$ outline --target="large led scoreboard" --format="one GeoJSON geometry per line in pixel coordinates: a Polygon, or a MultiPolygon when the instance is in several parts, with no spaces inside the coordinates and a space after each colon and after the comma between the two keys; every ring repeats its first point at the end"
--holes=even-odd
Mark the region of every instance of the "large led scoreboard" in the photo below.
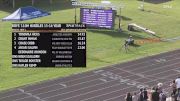
{"type": "Polygon", "coordinates": [[[112,29],[114,27],[114,23],[115,15],[114,10],[110,9],[103,9],[87,8],[81,8],[80,11],[80,19],[81,23],[86,24],[88,28],[89,27],[98,28],[103,28],[112,29]]]}

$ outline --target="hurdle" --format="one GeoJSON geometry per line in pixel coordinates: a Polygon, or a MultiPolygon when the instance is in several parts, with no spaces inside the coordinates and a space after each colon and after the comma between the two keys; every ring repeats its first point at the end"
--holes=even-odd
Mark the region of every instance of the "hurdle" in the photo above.
{"type": "Polygon", "coordinates": [[[136,30],[133,28],[136,28],[140,30],[145,32],[154,36],[156,36],[156,33],[146,28],[140,26],[134,23],[130,23],[132,24],[128,24],[128,30],[131,31],[136,30]]]}

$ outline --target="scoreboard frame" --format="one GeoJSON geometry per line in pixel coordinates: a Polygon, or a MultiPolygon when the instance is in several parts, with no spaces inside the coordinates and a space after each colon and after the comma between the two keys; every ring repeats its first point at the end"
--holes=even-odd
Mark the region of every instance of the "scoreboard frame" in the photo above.
{"type": "Polygon", "coordinates": [[[115,25],[115,23],[116,11],[112,9],[105,9],[91,8],[80,8],[80,23],[85,24],[86,24],[87,29],[88,28],[97,29],[114,29],[115,25]],[[108,10],[112,10],[112,23],[111,28],[101,27],[88,24],[84,23],[83,22],[83,9],[96,10],[104,10],[104,11],[108,10]]]}

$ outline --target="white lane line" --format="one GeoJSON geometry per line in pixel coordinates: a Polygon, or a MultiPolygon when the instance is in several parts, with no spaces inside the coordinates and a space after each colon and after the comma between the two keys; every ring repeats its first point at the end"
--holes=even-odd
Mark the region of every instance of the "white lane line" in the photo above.
{"type": "Polygon", "coordinates": [[[173,69],[174,71],[180,73],[180,69],[179,71],[180,68],[176,69],[173,69]]]}
{"type": "Polygon", "coordinates": [[[98,80],[105,82],[106,84],[107,80],[102,78],[101,78],[98,80]]]}
{"type": "MultiPolygon", "coordinates": [[[[80,84],[89,82],[88,80],[87,82],[84,82],[78,83],[67,87],[72,87],[72,86],[80,84]]],[[[59,88],[61,89],[52,90],[48,91],[48,92],[52,92],[58,90],[63,89],[65,88],[59,88]]],[[[122,71],[129,72],[129,71],[119,69],[122,71]]],[[[130,72],[133,76],[135,73],[131,72],[130,72]]],[[[111,71],[114,71],[116,69],[118,69],[116,68],[113,70],[111,71]]],[[[45,94],[43,93],[40,93],[37,95],[41,94],[45,94]]],[[[154,70],[153,68],[152,70],[148,70],[150,71],[154,70]]],[[[158,69],[160,68],[156,68],[154,69],[158,69]]],[[[148,78],[144,77],[147,79],[150,79],[148,78]]],[[[147,72],[149,71],[144,71],[147,72]]],[[[98,79],[93,79],[96,80],[98,79]]],[[[179,57],[179,59],[180,59],[180,58],[179,57]]],[[[161,67],[162,69],[162,66],[161,67]]],[[[101,70],[101,72],[102,72],[102,71],[101,70]]],[[[142,71],[142,73],[143,73],[143,72],[142,71]]],[[[121,73],[120,72],[120,74],[121,74],[121,73]]],[[[47,92],[46,92],[46,93],[47,93],[47,92]]]]}
{"type": "MultiPolygon", "coordinates": [[[[141,71],[141,69],[147,68],[147,67],[150,67],[150,66],[155,66],[155,65],[158,65],[163,63],[152,64],[152,65],[145,65],[146,66],[138,67],[139,68],[131,69],[131,70],[125,70],[129,72],[132,72],[133,73],[133,71],[135,71],[138,70],[141,71]]],[[[174,61],[178,59],[180,59],[180,58],[173,58],[172,60],[169,60],[167,62],[174,61]]],[[[141,73],[136,73],[139,76],[143,77],[143,75],[140,74],[143,73],[142,71],[141,73]]],[[[114,69],[112,71],[114,71],[116,69],[116,70],[120,68],[115,68],[113,67],[114,69]]],[[[153,70],[153,69],[152,69],[153,70]]],[[[110,71],[111,71],[111,70],[110,71]]],[[[145,71],[146,72],[146,71],[145,71]]],[[[148,72],[148,71],[147,72],[148,72]]]]}
{"type": "Polygon", "coordinates": [[[134,75],[144,78],[151,80],[153,80],[153,79],[146,77],[145,76],[140,74],[139,72],[139,74],[129,71],[118,68],[118,70],[121,70],[128,73],[132,75],[134,75]]]}
{"type": "MultiPolygon", "coordinates": [[[[101,88],[102,89],[93,90],[89,92],[81,94],[74,96],[63,99],[57,101],[62,101],[70,99],[75,98],[79,96],[86,95],[93,92],[99,91],[107,88],[101,88]]],[[[125,89],[135,87],[133,86],[128,86],[130,87],[126,87],[122,89],[118,90],[117,90],[103,94],[101,95],[105,95],[115,92],[120,91],[125,89]]],[[[154,79],[154,80],[142,83],[143,84],[148,83],[153,81],[157,81],[159,79],[154,79]]],[[[169,75],[167,76],[165,77],[167,77],[171,76],[169,75]]],[[[113,87],[111,86],[109,87],[108,88],[109,88],[113,87]]],[[[138,78],[141,79],[143,78],[138,78]]],[[[136,78],[135,80],[137,80],[136,78]]],[[[98,96],[100,96],[99,94],[98,96]]],[[[96,95],[95,97],[97,97],[96,95]]],[[[83,101],[85,101],[84,99],[83,101]]],[[[174,75],[174,74],[173,73],[173,75],[174,75]]],[[[91,96],[91,98],[92,98],[92,97],[91,96]]],[[[94,98],[94,97],[93,96],[93,98],[94,98]]],[[[88,99],[89,99],[89,98],[88,97],[88,99]]]]}
{"type": "MultiPolygon", "coordinates": [[[[129,70],[127,71],[132,71],[139,70],[140,68],[140,70],[144,68],[145,66],[145,68],[148,67],[161,64],[165,64],[163,63],[155,63],[157,64],[153,64],[140,67],[129,70]]],[[[175,58],[165,61],[167,62],[174,61],[180,59],[180,56],[179,58],[175,58]]],[[[117,67],[117,69],[118,69],[118,68],[117,67]]],[[[123,68],[122,67],[122,69],[123,69],[123,68]]]]}
{"type": "MultiPolygon", "coordinates": [[[[122,94],[122,95],[114,97],[104,100],[102,101],[111,101],[112,99],[116,99],[126,95],[127,94],[122,94]]],[[[138,92],[140,90],[136,90],[134,91],[130,91],[133,92],[138,92]]],[[[164,89],[162,90],[165,90],[170,88],[172,87],[168,87],[164,89]]],[[[168,82],[164,82],[163,84],[168,83],[171,81],[166,81],[168,82]]],[[[83,99],[82,101],[84,101],[83,99]]]]}
{"type": "MultiPolygon", "coordinates": [[[[40,87],[41,88],[35,89],[35,90],[31,90],[27,92],[39,90],[38,89],[47,88],[47,87],[50,87],[55,85],[58,85],[60,83],[54,84],[54,85],[50,85],[50,86],[40,87]]],[[[92,75],[86,76],[84,77],[68,81],[67,82],[75,81],[75,80],[80,80],[80,79],[83,79],[83,78],[90,77],[90,76],[93,76],[97,74],[92,74],[92,75]]],[[[133,65],[125,66],[125,67],[131,67],[131,66],[134,66],[138,64],[133,64],[133,65]]],[[[169,56],[164,56],[164,57],[171,57],[174,56],[174,54],[169,56]]],[[[115,68],[115,67],[113,67],[113,64],[112,67],[111,66],[107,68],[115,68]]],[[[146,63],[146,61],[140,63],[141,65],[142,63],[146,63]]],[[[66,83],[66,82],[61,82],[61,83],[66,83]]],[[[174,59],[172,59],[173,61],[174,59]]],[[[148,63],[149,61],[147,61],[148,63]]],[[[171,61],[171,60],[168,60],[171,61]]],[[[177,54],[176,54],[177,55],[177,54]]],[[[153,61],[153,60],[152,60],[153,61]]],[[[139,63],[138,63],[139,64],[139,63]]],[[[138,69],[138,68],[137,68],[138,69]]],[[[102,69],[103,70],[103,69],[102,69]]],[[[113,69],[112,69],[113,70],[113,69]]],[[[135,70],[135,69],[134,70],[135,70]]],[[[96,71],[95,71],[96,72],[96,71]]],[[[99,72],[100,72],[100,71],[99,72]]]]}
{"type": "MultiPolygon", "coordinates": [[[[45,93],[40,93],[36,95],[38,95],[47,93],[46,91],[45,93]]],[[[47,92],[53,92],[51,90],[47,92]]],[[[133,72],[132,74],[134,75],[133,72]]],[[[60,88],[63,89],[65,88],[60,88]]],[[[52,90],[55,91],[57,90],[52,90]]],[[[157,69],[159,69],[158,67],[157,69]]],[[[147,72],[146,70],[145,72],[147,72]]],[[[162,68],[162,67],[161,66],[161,68],[162,68]]],[[[150,71],[151,71],[151,70],[150,69],[150,71]]],[[[121,73],[120,72],[120,74],[121,74],[121,73]]],[[[59,89],[58,88],[58,90],[59,90],[59,89]]]]}
{"type": "MultiPolygon", "coordinates": [[[[164,73],[169,71],[171,70],[166,70],[158,73],[155,73],[151,75],[147,75],[145,76],[152,77],[153,77],[157,79],[167,79],[164,77],[155,77],[157,76],[154,77],[153,75],[156,75],[164,73]]],[[[170,69],[172,70],[174,69],[170,69]]]]}
{"type": "MultiPolygon", "coordinates": [[[[28,95],[30,97],[27,97],[27,98],[31,97],[36,99],[40,101],[46,101],[37,96],[30,93],[25,92],[24,90],[19,88],[18,90],[24,94],[28,95]]],[[[14,101],[16,101],[24,99],[25,98],[22,98],[13,100],[14,101]]]]}
{"type": "MultiPolygon", "coordinates": [[[[155,60],[153,59],[149,60],[146,60],[142,62],[140,62],[127,66],[122,67],[122,69],[125,68],[137,65],[146,63],[153,62],[155,60]]],[[[174,57],[171,59],[176,58],[178,58],[174,56],[176,56],[180,54],[180,53],[176,53],[176,54],[169,55],[161,57],[162,58],[168,58],[169,60],[169,57],[174,57]]],[[[119,68],[116,66],[115,66],[115,67],[119,68]]],[[[117,63],[116,65],[118,65],[117,63]]],[[[159,56],[159,58],[160,58],[160,57],[159,56]]]]}
{"type": "MultiPolygon", "coordinates": [[[[88,86],[80,89],[74,90],[69,92],[63,93],[56,95],[47,97],[45,98],[49,98],[57,96],[64,94],[66,94],[72,92],[78,91],[83,89],[86,88],[94,87],[94,86],[101,85],[107,83],[108,82],[117,81],[115,80],[108,81],[104,79],[101,80],[105,82],[105,83],[101,83],[93,86],[88,86]]],[[[164,71],[158,73],[154,73],[157,75],[158,74],[164,73],[164,71]]],[[[130,76],[126,76],[122,78],[124,79],[128,77],[133,76],[131,75],[130,76]]],[[[158,79],[164,79],[162,78],[155,78],[158,79]]],[[[166,72],[168,71],[170,70],[166,70],[166,72]]],[[[141,77],[140,79],[142,79],[141,77]]],[[[117,73],[117,75],[118,75],[118,74],[117,73]]],[[[153,79],[152,80],[153,82],[153,79]]],[[[38,95],[39,95],[39,94],[38,93],[38,95]]]]}
{"type": "MultiPolygon", "coordinates": [[[[143,69],[143,67],[150,67],[156,65],[164,64],[164,63],[158,63],[159,64],[147,65],[147,66],[142,66],[142,68],[135,68],[135,69],[132,69],[130,70],[132,73],[133,71],[138,70],[140,71],[141,69],[143,69]],[[139,69],[140,69],[140,70],[139,69]]],[[[172,60],[169,60],[167,62],[176,61],[176,60],[179,60],[180,58],[173,58],[172,60]]],[[[162,67],[161,65],[160,67],[156,68],[155,69],[159,69],[159,68],[162,67]]],[[[150,70],[154,70],[154,68],[150,70]]],[[[146,72],[146,71],[145,72],[146,72]]]]}
{"type": "MultiPolygon", "coordinates": [[[[165,91],[171,88],[169,85],[169,83],[173,82],[171,81],[165,81],[167,82],[163,82],[163,86],[164,85],[168,84],[166,88],[162,89],[165,91]]],[[[110,101],[110,100],[119,98],[126,95],[127,94],[122,94],[122,95],[114,97],[104,100],[102,101],[110,101]]],[[[135,90],[137,91],[130,91],[133,92],[138,92],[140,90],[135,90]]],[[[173,74],[176,75],[178,74],[173,74]]],[[[170,91],[169,93],[171,93],[170,91]]]]}
{"type": "MultiPolygon", "coordinates": [[[[75,84],[72,86],[65,87],[67,88],[79,85],[84,83],[91,82],[99,79],[92,79],[94,80],[90,80],[86,82],[82,82],[77,84],[75,84]]],[[[43,94],[49,93],[50,92],[54,92],[52,91],[53,90],[49,91],[41,93],[36,94],[37,96],[43,94]]],[[[54,90],[55,91],[60,90],[65,88],[61,88],[59,89],[54,90]]],[[[90,87],[91,86],[86,86],[88,87],[80,88],[82,89],[90,87]]],[[[20,98],[23,99],[28,98],[30,97],[22,97],[24,98],[20,98]]],[[[66,93],[60,93],[62,94],[57,94],[59,95],[64,94],[66,93]]],[[[73,91],[69,91],[71,92],[75,91],[74,89],[73,91]]],[[[99,83],[102,84],[104,83],[99,83]]],[[[68,93],[70,92],[65,92],[68,93]]],[[[111,81],[113,81],[112,79],[111,81]]],[[[109,80],[108,82],[110,82],[109,80]]],[[[95,86],[94,84],[93,86],[95,86]]],[[[104,78],[104,77],[103,76],[103,78],[104,78]]],[[[98,84],[97,83],[97,85],[98,85],[98,84]]],[[[45,96],[45,98],[46,98],[46,97],[45,96]]],[[[43,97],[43,99],[44,99],[44,98],[43,97]]]]}
{"type": "MultiPolygon", "coordinates": [[[[161,74],[161,72],[158,73],[156,73],[156,76],[157,74],[161,74]]],[[[163,66],[163,67],[166,67],[166,66],[163,66]]],[[[171,65],[169,65],[170,67],[171,65]]],[[[167,71],[169,71],[168,69],[167,71]]],[[[152,81],[154,81],[153,79],[152,81]]],[[[161,67],[162,68],[162,67],[161,67]]],[[[164,71],[163,71],[164,72],[164,71]]],[[[159,78],[158,78],[159,79],[159,78]]],[[[161,78],[160,79],[161,79],[161,78]]]]}
{"type": "MultiPolygon", "coordinates": [[[[172,63],[172,64],[161,66],[157,68],[153,69],[143,72],[144,73],[148,73],[150,71],[158,70],[159,69],[163,69],[163,67],[167,67],[171,66],[176,65],[180,65],[180,63],[172,63]]],[[[177,66],[175,67],[178,68],[177,66]]],[[[172,67],[172,69],[173,69],[173,68],[172,67]]],[[[166,70],[167,70],[167,69],[166,68],[166,70]]]]}
{"type": "Polygon", "coordinates": [[[155,59],[155,61],[160,63],[164,62],[168,61],[167,60],[163,58],[158,58],[160,59],[155,59]]]}
{"type": "MultiPolygon", "coordinates": [[[[51,85],[50,86],[49,85],[44,87],[41,87],[37,89],[31,90],[30,91],[35,91],[43,88],[47,88],[47,87],[55,86],[55,85],[59,85],[59,83],[56,83],[54,85],[51,85]]],[[[74,80],[70,80],[66,82],[75,81],[75,80],[78,80],[83,78],[90,77],[90,76],[93,76],[98,74],[89,75],[81,78],[75,79],[74,80]]],[[[129,65],[129,66],[125,66],[125,67],[134,66],[138,64],[146,63],[147,61],[144,61],[145,62],[137,63],[137,64],[129,65]]],[[[171,57],[175,55],[177,56],[177,54],[179,54],[179,53],[176,53],[176,54],[170,54],[171,55],[163,56],[163,57],[171,57]]],[[[111,68],[112,67],[113,68],[116,68],[112,66],[118,65],[117,64],[114,64],[110,66],[108,68],[111,68]]],[[[13,95],[10,95],[10,96],[20,95],[20,94],[13,94],[13,95]]],[[[169,59],[168,61],[170,61],[169,59]]],[[[148,61],[149,63],[150,61],[148,61]]],[[[136,70],[135,68],[134,70],[136,70]]],[[[65,77],[63,77],[64,79],[65,77]]],[[[131,62],[131,61],[128,61],[131,62]]],[[[6,96],[9,97],[9,96],[6,96]]],[[[83,74],[81,73],[81,74],[83,74]]],[[[134,60],[135,61],[135,60],[134,60]]],[[[138,68],[137,69],[138,69],[138,68]]],[[[113,69],[112,70],[113,70],[113,69]]],[[[29,92],[29,91],[28,91],[29,92]]],[[[4,97],[3,97],[4,98],[4,97]]],[[[0,99],[1,99],[1,98],[0,99]]]]}
{"type": "Polygon", "coordinates": [[[41,87],[37,89],[32,90],[28,90],[28,92],[36,91],[37,90],[50,87],[58,85],[62,83],[65,83],[63,84],[70,82],[83,79],[86,78],[98,75],[96,74],[91,74],[93,75],[89,75],[79,78],[67,81],[56,83],[52,85],[44,86],[46,87],[41,87]]]}
{"type": "MultiPolygon", "coordinates": [[[[141,72],[139,74],[145,73],[156,70],[160,69],[164,69],[162,68],[167,67],[175,65],[180,64],[180,63],[173,63],[173,64],[161,66],[157,68],[152,69],[147,71],[141,72]]],[[[136,75],[136,73],[125,70],[124,71],[129,73],[133,75],[136,75]]],[[[148,77],[144,77],[144,78],[149,79],[148,77]]],[[[119,68],[118,68],[118,70],[123,70],[119,68]]],[[[160,73],[160,72],[159,71],[159,73],[160,73]]],[[[138,75],[137,74],[137,76],[138,76],[138,75]]]]}
{"type": "MultiPolygon", "coordinates": [[[[103,79],[107,77],[102,77],[104,78],[99,78],[95,80],[101,79],[101,80],[105,82],[91,86],[89,86],[79,89],[73,91],[67,92],[66,93],[68,93],[80,90],[85,88],[89,88],[97,85],[101,85],[106,83],[109,82],[115,81],[117,80],[112,80],[108,81],[105,79],[103,79]]],[[[128,77],[132,76],[133,75],[129,75],[124,77],[122,78],[124,79],[128,77]]],[[[54,97],[54,96],[50,96],[46,98],[54,97]]],[[[62,94],[57,94],[59,95],[64,94],[66,94],[64,93],[60,93],[62,94]]],[[[141,79],[143,78],[138,78],[141,79]]],[[[56,94],[55,97],[56,96],[57,96],[56,94]]],[[[120,74],[121,74],[121,73],[120,72],[120,74]]],[[[38,95],[39,95],[39,94],[38,93],[38,95]]]]}
{"type": "MultiPolygon", "coordinates": [[[[71,87],[85,83],[97,80],[98,79],[93,79],[91,80],[90,80],[86,82],[82,82],[75,84],[74,84],[70,86],[66,86],[66,88],[71,87]]],[[[14,96],[19,95],[21,95],[21,92],[20,94],[18,93],[19,94],[14,94],[0,98],[0,99],[4,99],[5,98],[14,96]]],[[[46,93],[40,93],[36,95],[44,94],[49,92],[58,90],[62,89],[66,89],[65,88],[61,88],[59,89],[53,90],[45,92],[46,93]]],[[[97,75],[96,73],[95,75],[87,76],[89,77],[97,75]]],[[[62,85],[58,83],[57,85],[62,85]]],[[[35,91],[37,90],[32,90],[35,91]]],[[[72,81],[74,81],[73,79],[72,81]]],[[[64,84],[63,86],[65,86],[64,84]]],[[[28,90],[27,92],[29,92],[28,90]]],[[[67,82],[66,81],[66,83],[67,83],[67,82]]],[[[39,90],[39,89],[38,88],[38,90],[39,90]]]]}
{"type": "MultiPolygon", "coordinates": [[[[153,75],[156,75],[164,73],[171,71],[176,71],[174,69],[170,69],[168,70],[154,74],[150,75],[146,75],[149,77],[155,77],[155,78],[157,77],[153,75]]],[[[179,67],[178,69],[180,69],[179,67]]],[[[178,72],[177,70],[176,72],[178,72]]],[[[179,72],[180,74],[180,71],[179,72]]]]}
{"type": "MultiPolygon", "coordinates": [[[[62,89],[65,89],[63,88],[59,88],[61,89],[52,90],[54,91],[51,90],[47,92],[43,93],[36,94],[38,95],[47,93],[55,91],[62,89]]],[[[58,96],[62,94],[65,94],[63,93],[59,94],[53,96],[45,97],[45,99],[53,97],[58,96]]],[[[162,66],[158,68],[154,68],[156,69],[163,68],[161,67],[166,67],[167,65],[163,66],[162,66]]],[[[161,73],[160,71],[159,73],[155,73],[157,74],[161,73]]],[[[133,72],[131,76],[134,75],[133,72]]],[[[146,72],[148,71],[143,71],[146,72]]],[[[170,66],[172,66],[171,64],[170,66]]],[[[149,71],[151,71],[150,69],[149,71]]],[[[127,77],[129,77],[128,75],[127,77]]],[[[140,79],[142,79],[141,77],[140,79]]],[[[95,80],[97,80],[96,78],[95,80]]],[[[79,85],[78,83],[77,85],[79,85]]],[[[70,85],[69,87],[71,87],[70,85]]],[[[176,62],[176,64],[177,64],[177,63],[176,62]]],[[[173,65],[174,65],[174,64],[173,63],[173,65]]],[[[164,72],[164,71],[163,70],[163,72],[164,72]]],[[[142,73],[143,73],[143,72],[142,71],[142,73]]],[[[120,74],[121,74],[121,73],[120,72],[120,74]]],[[[126,78],[126,77],[125,76],[125,78],[126,78]]],[[[147,79],[147,78],[146,77],[146,79],[147,79]]],[[[158,77],[158,79],[159,79],[159,78],[158,77]]],[[[103,83],[102,82],[102,84],[103,84],[103,83]]],[[[76,85],[76,84],[75,83],[75,85],[76,85]]],[[[68,92],[67,91],[67,93],[68,93],[68,92]]],[[[44,98],[43,97],[43,99],[44,99],[44,98]]]]}
{"type": "MultiPolygon", "coordinates": [[[[12,97],[12,96],[21,95],[21,93],[18,93],[18,94],[12,94],[12,95],[10,95],[0,98],[0,99],[3,99],[8,97],[12,97]]],[[[28,92],[36,91],[42,89],[42,88],[47,88],[47,87],[43,87],[41,88],[41,87],[35,90],[27,91],[28,92]]],[[[81,82],[73,85],[74,86],[74,85],[78,85],[83,83],[86,83],[86,82],[81,82]]],[[[99,74],[93,74],[93,75],[89,75],[88,77],[95,76],[99,74]]],[[[55,85],[52,85],[52,87],[56,85],[60,85],[60,83],[56,83],[55,85]]],[[[87,82],[93,81],[98,79],[89,80],[89,81],[87,81],[87,82]]],[[[56,90],[51,90],[51,91],[56,91],[56,90],[59,90],[59,89],[56,89],[56,90]]],[[[68,81],[64,83],[71,82],[71,81],[68,81]]],[[[75,80],[71,80],[74,81],[78,79],[75,79],[75,80]]],[[[64,88],[60,88],[60,89],[64,89],[64,88]]],[[[71,86],[68,86],[68,87],[71,87],[71,86]]],[[[51,86],[49,86],[50,88],[51,86]]],[[[50,92],[49,90],[48,92],[50,92]]],[[[46,91],[45,93],[47,93],[46,91]]],[[[39,94],[41,94],[40,92],[39,94]]],[[[86,77],[87,77],[87,76],[86,77]]],[[[67,88],[67,87],[66,88],[67,88]]]]}
{"type": "Polygon", "coordinates": [[[62,83],[58,84],[62,86],[65,88],[67,88],[67,85],[62,83]]]}
{"type": "MultiPolygon", "coordinates": [[[[118,90],[113,91],[99,95],[95,96],[85,99],[84,99],[80,101],[85,101],[98,97],[102,96],[113,93],[119,91],[123,90],[134,87],[135,86],[131,86],[118,90]]],[[[73,98],[75,97],[71,97],[66,99],[60,100],[57,101],[62,101],[73,98]]],[[[144,82],[146,83],[153,82],[151,81],[147,81],[149,82],[144,82]]],[[[159,79],[156,79],[152,81],[157,81],[159,79]]],[[[166,77],[170,77],[168,76],[170,75],[166,76],[166,77]]],[[[168,80],[167,82],[169,82],[168,80]]],[[[174,74],[173,73],[173,75],[174,75],[174,74]]],[[[176,73],[176,75],[177,75],[177,74],[176,73]]],[[[171,74],[171,76],[172,76],[172,75],[171,74]]]]}

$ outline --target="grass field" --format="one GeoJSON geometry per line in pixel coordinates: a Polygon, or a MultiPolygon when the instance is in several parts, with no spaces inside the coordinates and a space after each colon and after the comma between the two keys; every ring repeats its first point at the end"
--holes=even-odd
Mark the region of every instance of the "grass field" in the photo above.
{"type": "MultiPolygon", "coordinates": [[[[54,78],[66,76],[76,73],[78,73],[94,69],[101,68],[101,67],[134,59],[146,56],[150,56],[150,55],[168,51],[178,49],[180,48],[180,41],[170,42],[166,42],[150,43],[144,44],[137,48],[137,50],[134,48],[130,48],[131,52],[125,53],[125,50],[119,51],[124,41],[128,36],[129,33],[136,39],[150,38],[153,37],[142,32],[131,32],[127,31],[127,25],[130,23],[136,23],[151,29],[157,33],[160,36],[164,38],[172,38],[180,36],[180,5],[179,7],[180,1],[178,0],[172,0],[171,2],[167,2],[158,4],[149,3],[145,3],[145,11],[141,11],[137,8],[140,6],[140,1],[136,0],[111,0],[112,2],[117,4],[119,3],[123,3],[124,7],[122,10],[122,14],[123,18],[122,23],[122,27],[124,31],[120,33],[117,31],[118,27],[118,17],[115,22],[116,24],[114,30],[96,30],[88,29],[87,34],[87,68],[66,69],[58,68],[44,68],[39,69],[35,68],[31,69],[22,69],[24,68],[18,69],[12,68],[11,63],[12,62],[11,57],[12,53],[11,44],[11,22],[0,22],[0,90],[3,90],[24,85],[33,83],[54,78]]],[[[54,4],[50,5],[49,6],[47,2],[43,3],[37,3],[35,6],[51,12],[53,15],[42,18],[22,22],[36,23],[40,22],[51,23],[74,23],[74,11],[69,0],[54,0],[54,4]]],[[[0,3],[0,19],[8,15],[15,10],[10,7],[4,6],[0,3]]],[[[27,0],[21,0],[21,3],[18,3],[17,6],[30,5],[30,2],[27,2],[27,0]]],[[[90,0],[93,1],[98,2],[98,0],[90,0]]]]}

